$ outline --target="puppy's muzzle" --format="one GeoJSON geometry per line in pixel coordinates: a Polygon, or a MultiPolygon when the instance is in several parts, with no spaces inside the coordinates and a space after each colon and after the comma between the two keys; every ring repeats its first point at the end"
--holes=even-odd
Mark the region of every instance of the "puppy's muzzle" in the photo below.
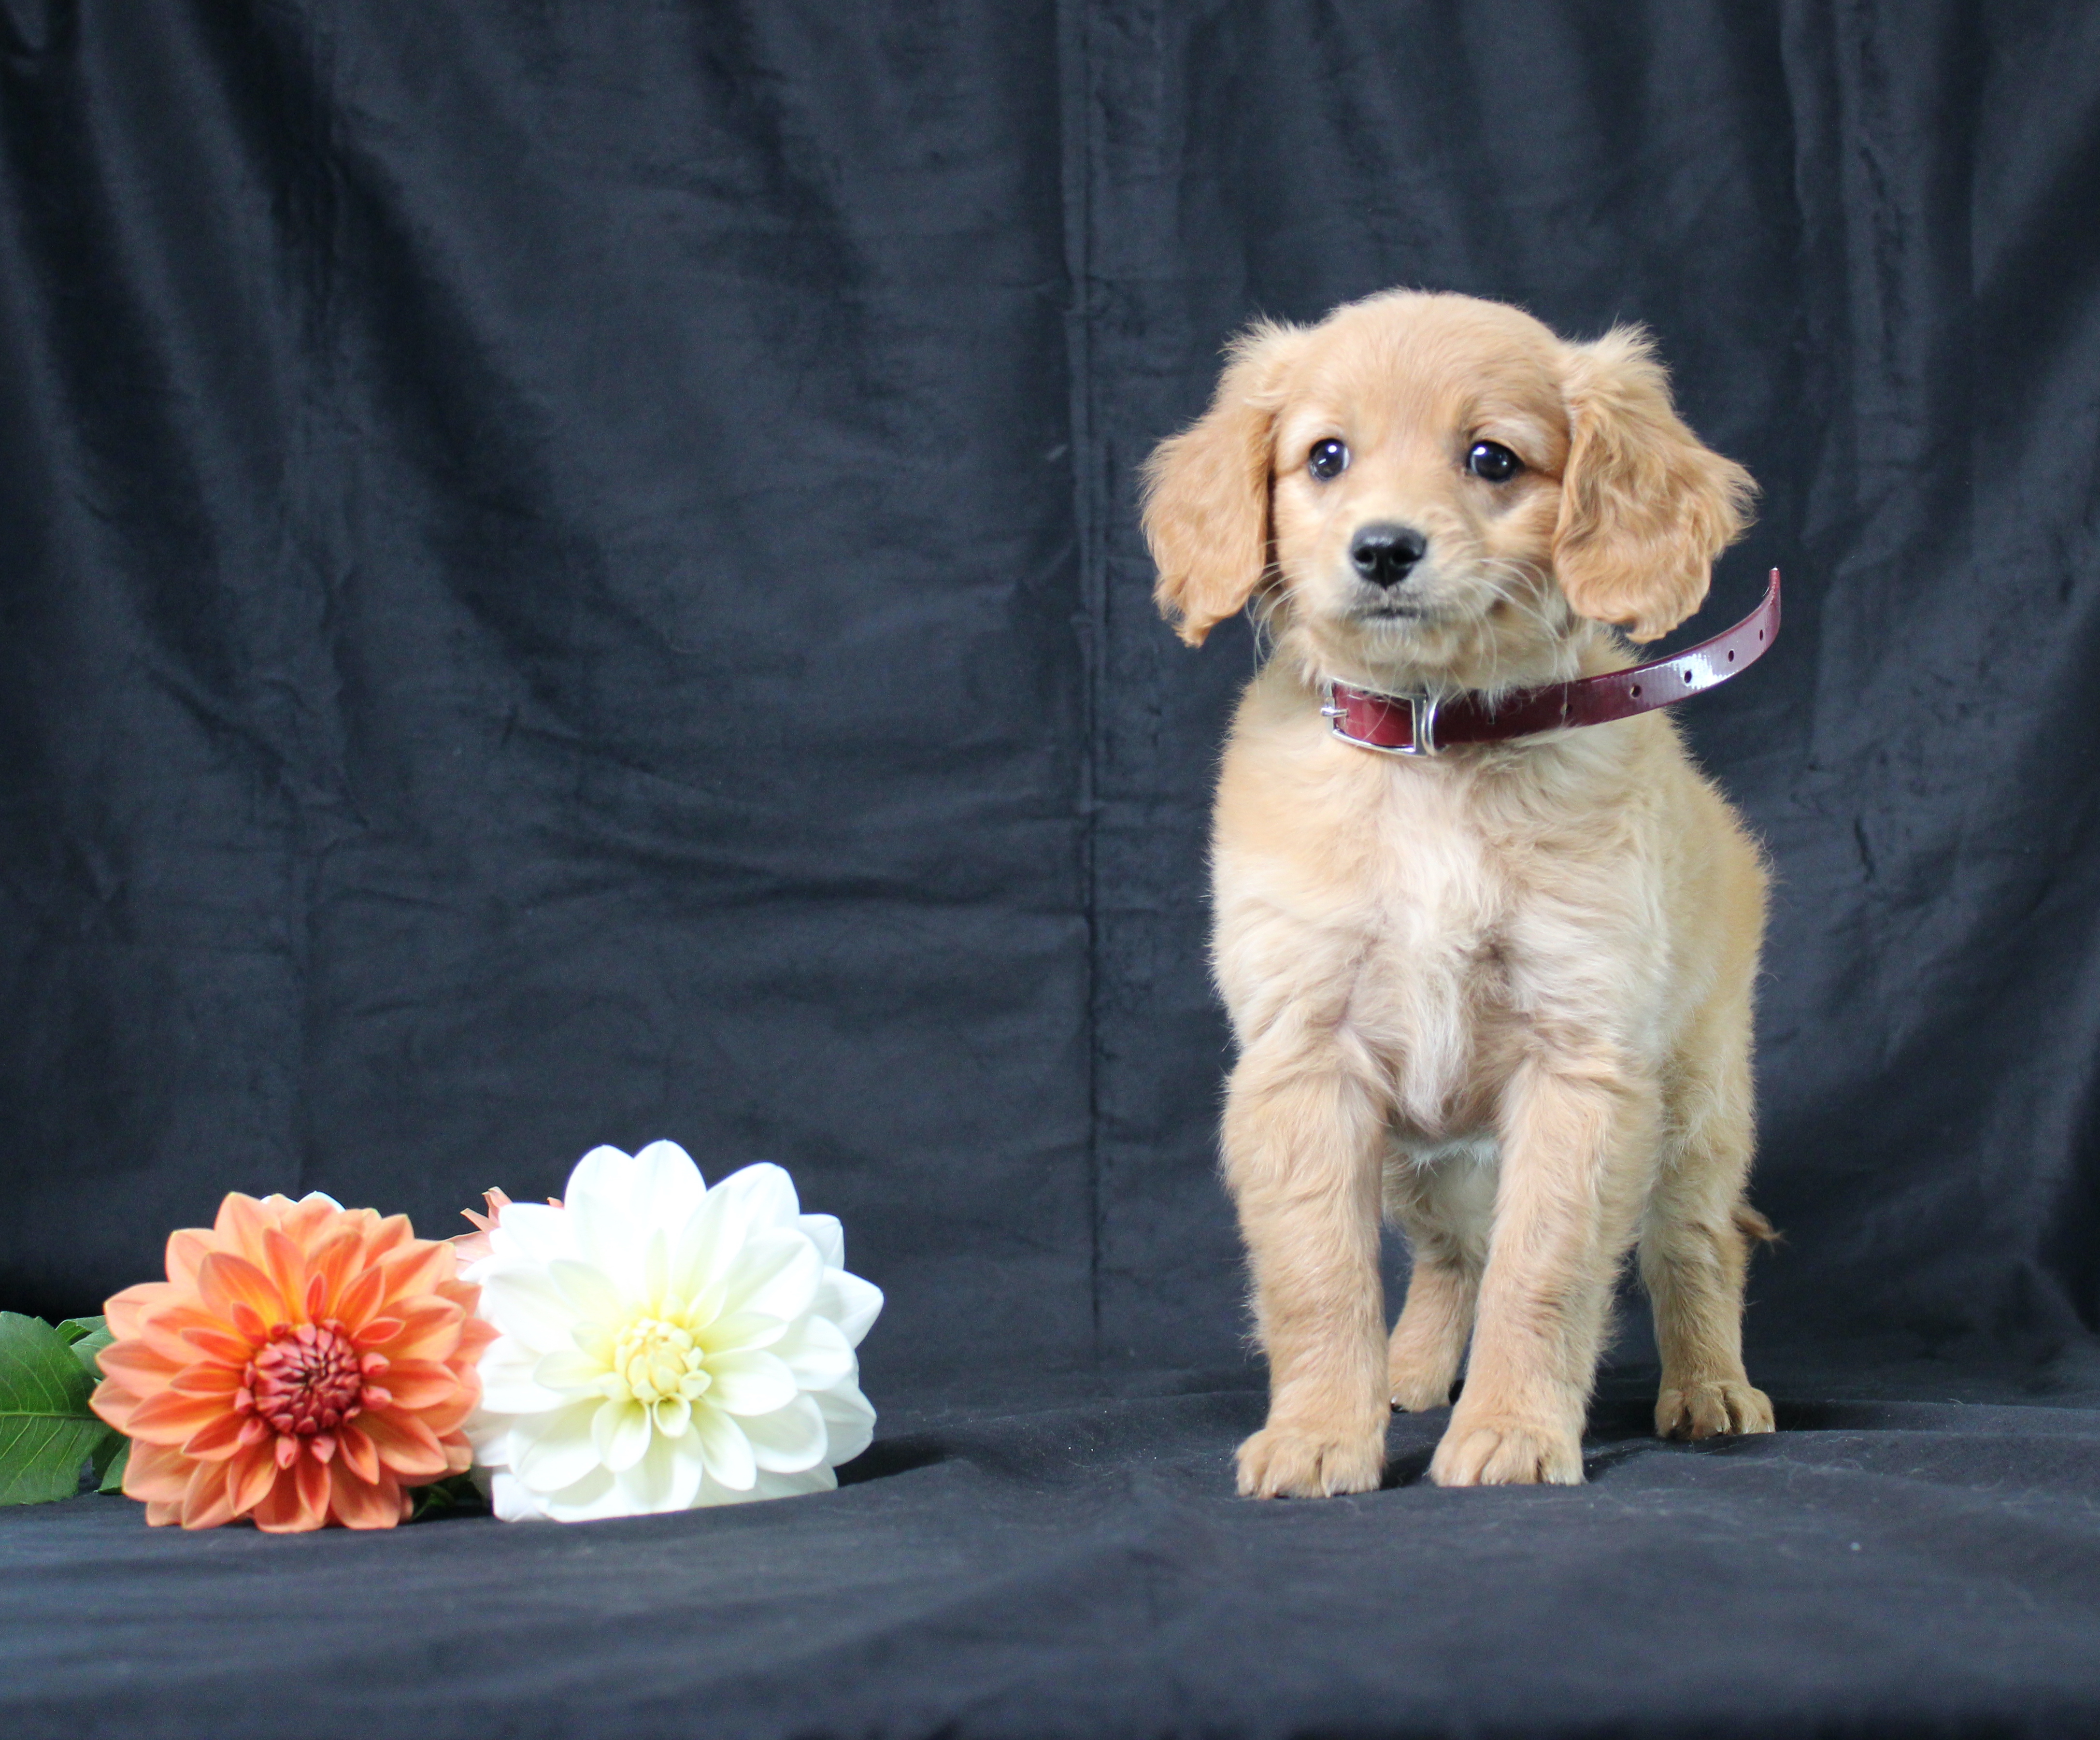
{"type": "Polygon", "coordinates": [[[1414,528],[1389,522],[1377,522],[1361,527],[1351,542],[1350,558],[1356,574],[1366,583],[1388,590],[1406,580],[1426,552],[1427,540],[1414,528]]]}

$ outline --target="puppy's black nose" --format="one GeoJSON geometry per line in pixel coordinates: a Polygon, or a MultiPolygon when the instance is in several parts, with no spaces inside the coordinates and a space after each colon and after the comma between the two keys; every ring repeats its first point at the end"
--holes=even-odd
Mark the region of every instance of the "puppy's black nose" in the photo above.
{"type": "Polygon", "coordinates": [[[1366,582],[1388,588],[1405,580],[1426,552],[1426,540],[1414,528],[1383,522],[1361,527],[1352,541],[1350,553],[1355,570],[1366,582]]]}

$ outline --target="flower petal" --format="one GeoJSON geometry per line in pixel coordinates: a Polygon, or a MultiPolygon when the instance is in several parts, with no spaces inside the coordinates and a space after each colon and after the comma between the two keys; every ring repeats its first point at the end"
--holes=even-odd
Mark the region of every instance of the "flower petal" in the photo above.
{"type": "Polygon", "coordinates": [[[117,1341],[102,1350],[97,1359],[105,1380],[117,1380],[135,1394],[144,1395],[164,1386],[190,1362],[171,1359],[151,1349],[142,1339],[117,1341]]]}
{"type": "Polygon", "coordinates": [[[720,1310],[726,1281],[728,1264],[724,1254],[722,1217],[713,1210],[712,1199],[689,1219],[670,1249],[665,1288],[673,1294],[690,1302],[688,1323],[695,1328],[705,1326],[720,1310]]]}
{"type": "Polygon", "coordinates": [[[271,1226],[263,1233],[264,1268],[281,1297],[292,1305],[302,1305],[307,1290],[307,1264],[301,1246],[279,1227],[271,1226]]]}
{"type": "Polygon", "coordinates": [[[384,1375],[384,1385],[396,1407],[417,1412],[454,1399],[461,1390],[461,1380],[451,1368],[439,1361],[411,1359],[390,1362],[384,1375]]]}
{"type": "Polygon", "coordinates": [[[198,1460],[223,1462],[233,1456],[242,1438],[246,1421],[228,1405],[222,1403],[222,1412],[183,1442],[183,1454],[198,1460]]]}
{"type": "Polygon", "coordinates": [[[237,1452],[228,1465],[225,1477],[228,1502],[234,1516],[245,1516],[256,1508],[280,1476],[269,1445],[258,1443],[237,1452]]]}
{"type": "Polygon", "coordinates": [[[376,1266],[385,1258],[408,1244],[413,1238],[412,1225],[405,1214],[379,1218],[373,1209],[354,1211],[362,1218],[366,1227],[366,1262],[376,1266]]]}
{"type": "Polygon", "coordinates": [[[242,1385],[243,1372],[240,1367],[217,1362],[199,1361],[184,1368],[170,1380],[167,1387],[180,1394],[218,1397],[231,1408],[231,1399],[242,1385]]]}
{"type": "Polygon", "coordinates": [[[548,1276],[569,1306],[571,1320],[579,1316],[593,1323],[609,1325],[620,1323],[629,1314],[620,1290],[602,1271],[589,1263],[567,1258],[558,1258],[545,1266],[548,1276]]]}
{"type": "Polygon", "coordinates": [[[753,1230],[792,1226],[800,1216],[800,1208],[792,1177],[781,1167],[771,1162],[760,1162],[744,1167],[721,1181],[709,1196],[719,1192],[727,1196],[748,1227],[753,1230]]]}
{"type": "Polygon", "coordinates": [[[338,1433],[338,1443],[342,1460],[360,1478],[369,1483],[376,1483],[380,1480],[382,1469],[376,1446],[360,1426],[353,1423],[343,1426],[338,1433]]]}
{"type": "MultiPolygon", "coordinates": [[[[302,1526],[300,1503],[296,1479],[285,1474],[276,1478],[249,1513],[258,1528],[270,1532],[293,1532],[305,1526],[318,1526],[318,1522],[302,1526]]],[[[184,1527],[192,1526],[185,1520],[184,1527]]]]}
{"type": "Polygon", "coordinates": [[[646,1145],[633,1156],[633,1166],[642,1191],[641,1205],[645,1205],[656,1226],[677,1230],[699,1209],[707,1192],[700,1171],[686,1151],[676,1143],[660,1139],[646,1145]]]}
{"type": "Polygon", "coordinates": [[[812,1397],[825,1419],[830,1435],[825,1460],[833,1466],[845,1464],[862,1453],[871,1443],[876,1413],[856,1385],[848,1382],[814,1394],[812,1397]]]}
{"type": "Polygon", "coordinates": [[[179,1502],[193,1469],[177,1447],[139,1442],[134,1443],[126,1460],[121,1486],[125,1496],[140,1501],[166,1503],[179,1502]]]}
{"type": "Polygon", "coordinates": [[[632,1507],[624,1496],[620,1479],[601,1466],[593,1466],[589,1475],[558,1492],[538,1496],[547,1515],[563,1522],[598,1520],[632,1514],[632,1507]]]}
{"type": "Polygon", "coordinates": [[[245,1341],[221,1326],[192,1324],[179,1328],[179,1340],[196,1352],[239,1369],[254,1350],[245,1341]]]}
{"type": "Polygon", "coordinates": [[[636,1513],[657,1513],[673,1509],[678,1452],[670,1440],[653,1438],[646,1452],[626,1472],[620,1483],[624,1497],[636,1513]]]}
{"type": "Polygon", "coordinates": [[[506,1522],[549,1520],[549,1513],[536,1495],[507,1469],[492,1471],[490,1483],[491,1507],[498,1519],[506,1522]]]}
{"type": "Polygon", "coordinates": [[[196,1266],[213,1248],[209,1233],[201,1228],[179,1229],[170,1235],[165,1253],[165,1271],[170,1281],[194,1287],[196,1266]]]}
{"type": "MultiPolygon", "coordinates": [[[[606,1363],[575,1349],[558,1349],[540,1357],[532,1368],[532,1381],[541,1391],[558,1393],[565,1398],[576,1391],[596,1392],[599,1383],[608,1375],[606,1363]]],[[[488,1368],[485,1363],[483,1368],[486,1382],[488,1368]]]]}
{"type": "Polygon", "coordinates": [[[540,1357],[527,1346],[506,1336],[498,1339],[482,1357],[478,1368],[481,1381],[483,1406],[493,1413],[523,1415],[542,1412],[561,1407],[570,1399],[562,1393],[546,1388],[536,1380],[540,1357]]]}
{"type": "Polygon", "coordinates": [[[192,1473],[181,1502],[181,1522],[184,1529],[200,1529],[218,1526],[233,1519],[234,1514],[228,1496],[226,1465],[222,1463],[192,1463],[192,1473]]]}
{"type": "Polygon", "coordinates": [[[470,1370],[465,1374],[457,1390],[451,1398],[415,1409],[417,1416],[432,1433],[442,1439],[458,1431],[466,1419],[475,1412],[479,1404],[478,1381],[470,1370]]]}
{"type": "Polygon", "coordinates": [[[712,1381],[704,1399],[714,1407],[736,1415],[765,1414],[785,1405],[799,1390],[793,1376],[785,1363],[770,1352],[748,1350],[709,1356],[706,1366],[712,1381]]]}
{"type": "Polygon", "coordinates": [[[851,1345],[836,1325],[823,1317],[809,1316],[798,1322],[770,1350],[789,1368],[798,1385],[807,1390],[821,1389],[856,1374],[858,1364],[851,1345]]]}
{"type": "Polygon", "coordinates": [[[329,1469],[319,1459],[307,1456],[297,1464],[295,1476],[302,1518],[311,1517],[307,1526],[316,1528],[326,1523],[332,1482],[329,1469]]]}
{"type": "Polygon", "coordinates": [[[639,1462],[648,1450],[653,1432],[648,1409],[630,1399],[608,1399],[600,1404],[593,1418],[592,1442],[603,1465],[615,1473],[622,1473],[639,1462]]]}
{"type": "Polygon", "coordinates": [[[633,1205],[636,1169],[633,1156],[611,1146],[602,1144],[587,1152],[574,1165],[562,1192],[565,1208],[573,1210],[580,1196],[588,1196],[623,1212],[633,1205]]]}
{"type": "Polygon", "coordinates": [[[243,1193],[232,1191],[223,1198],[212,1230],[218,1251],[236,1254],[249,1260],[251,1265],[259,1266],[263,1258],[262,1235],[275,1217],[265,1213],[263,1203],[243,1193]]]}
{"type": "Polygon", "coordinates": [[[690,1432],[677,1440],[661,1440],[662,1446],[671,1460],[671,1482],[665,1509],[682,1510],[693,1508],[702,1488],[705,1469],[704,1454],[697,1434],[690,1432]]]}
{"type": "Polygon", "coordinates": [[[522,1259],[541,1265],[559,1257],[572,1257],[576,1254],[573,1231],[563,1209],[540,1203],[510,1203],[501,1209],[496,1229],[491,1236],[491,1248],[500,1256],[513,1261],[522,1259]]]}
{"type": "Polygon", "coordinates": [[[572,1225],[577,1256],[615,1276],[638,1275],[642,1242],[655,1219],[646,1186],[654,1168],[638,1168],[633,1158],[609,1147],[593,1150],[578,1162],[564,1191],[565,1211],[572,1225]]]}
{"type": "Polygon", "coordinates": [[[454,1279],[457,1270],[451,1246],[445,1242],[418,1240],[392,1254],[380,1266],[386,1278],[385,1298],[395,1301],[412,1298],[434,1293],[440,1284],[454,1279]]]}
{"type": "Polygon", "coordinates": [[[196,1359],[201,1349],[192,1337],[203,1334],[223,1350],[231,1343],[230,1361],[236,1365],[245,1363],[252,1350],[249,1341],[232,1332],[226,1320],[195,1296],[154,1307],[143,1314],[138,1324],[138,1339],[156,1353],[185,1365],[196,1359]]]}
{"type": "Polygon", "coordinates": [[[443,1447],[428,1427],[414,1415],[390,1410],[360,1415],[357,1423],[377,1450],[383,1468],[407,1477],[436,1477],[446,1473],[447,1460],[443,1447]]]}
{"type": "Polygon", "coordinates": [[[695,1410],[693,1426],[704,1456],[707,1478],[732,1491],[749,1491],[756,1478],[757,1469],[751,1443],[735,1420],[718,1407],[704,1404],[695,1410]]]}
{"type": "Polygon", "coordinates": [[[602,1466],[592,1438],[592,1421],[601,1403],[595,1399],[515,1421],[510,1429],[511,1443],[518,1455],[513,1471],[542,1496],[559,1492],[602,1466]]]}
{"type": "Polygon", "coordinates": [[[146,1397],[132,1412],[123,1429],[129,1437],[155,1443],[179,1445],[227,1411],[227,1405],[223,1399],[187,1395],[162,1389],[146,1397]]]}
{"type": "Polygon", "coordinates": [[[830,1466],[821,1465],[800,1473],[780,1473],[761,1470],[755,1482],[754,1496],[763,1500],[806,1495],[836,1489],[837,1478],[830,1466]]]}
{"type": "Polygon", "coordinates": [[[707,1347],[724,1352],[774,1347],[788,1331],[789,1324],[779,1319],[760,1312],[737,1311],[718,1316],[707,1325],[704,1336],[707,1347]]]}
{"type": "Polygon", "coordinates": [[[339,1463],[330,1469],[330,1516],[346,1528],[367,1530],[393,1527],[399,1522],[401,1513],[399,1485],[390,1480],[368,1482],[347,1466],[339,1463]]]}
{"type": "Polygon", "coordinates": [[[369,1321],[379,1307],[385,1289],[385,1273],[377,1266],[366,1266],[355,1270],[338,1295],[334,1307],[335,1314],[355,1331],[369,1321]]]}
{"type": "Polygon", "coordinates": [[[104,1302],[105,1324],[117,1341],[137,1337],[141,1333],[141,1323],[146,1315],[162,1306],[190,1296],[189,1289],[168,1282],[148,1282],[132,1285],[108,1297],[104,1302]]]}
{"type": "Polygon", "coordinates": [[[241,1257],[221,1250],[209,1253],[199,1264],[198,1280],[200,1294],[214,1315],[223,1319],[233,1319],[236,1303],[248,1305],[268,1328],[290,1320],[290,1308],[263,1270],[241,1257]]]}
{"type": "Polygon", "coordinates": [[[750,1443],[757,1468],[774,1473],[797,1473],[814,1466],[825,1459],[829,1441],[828,1427],[815,1399],[805,1394],[795,1396],[786,1406],[768,1414],[741,1419],[738,1423],[750,1443]]]}
{"type": "Polygon", "coordinates": [[[460,1343],[465,1317],[463,1307],[438,1295],[428,1294],[393,1303],[388,1315],[400,1322],[400,1328],[377,1341],[359,1340],[367,1350],[378,1350],[390,1360],[445,1359],[451,1356],[460,1343]]]}
{"type": "Polygon", "coordinates": [[[791,1227],[756,1232],[746,1244],[733,1264],[726,1297],[730,1309],[740,1312],[758,1312],[790,1322],[810,1309],[826,1272],[814,1246],[797,1228],[791,1227]]]}
{"type": "Polygon", "coordinates": [[[810,1307],[813,1312],[836,1322],[849,1346],[858,1346],[879,1315],[885,1302],[880,1289],[861,1277],[838,1268],[829,1268],[810,1307]]]}
{"type": "Polygon", "coordinates": [[[320,1229],[340,1220],[343,1212],[339,1204],[323,1192],[311,1192],[280,1214],[276,1227],[304,1252],[312,1246],[320,1229]]]}
{"type": "Polygon", "coordinates": [[[797,1217],[796,1224],[810,1239],[827,1268],[842,1270],[845,1266],[845,1244],[842,1225],[836,1215],[805,1214],[797,1217]]]}
{"type": "Polygon", "coordinates": [[[360,1228],[355,1220],[345,1215],[322,1236],[307,1258],[309,1314],[324,1319],[340,1316],[341,1301],[352,1277],[360,1271],[364,1246],[360,1228]]]}
{"type": "Polygon", "coordinates": [[[536,1355],[571,1346],[576,1311],[543,1267],[500,1257],[479,1266],[480,1315],[536,1355]]]}
{"type": "Polygon", "coordinates": [[[686,1224],[673,1248],[670,1286],[682,1297],[694,1298],[709,1290],[755,1234],[793,1225],[798,1210],[792,1185],[783,1170],[767,1162],[743,1169],[709,1189],[699,1211],[686,1224]]]}

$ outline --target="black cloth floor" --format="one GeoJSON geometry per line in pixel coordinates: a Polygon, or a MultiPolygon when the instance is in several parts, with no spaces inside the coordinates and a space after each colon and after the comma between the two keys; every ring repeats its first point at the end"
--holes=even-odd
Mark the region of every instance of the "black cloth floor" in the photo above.
{"type": "Polygon", "coordinates": [[[1421,1480],[1443,1416],[1398,1416],[1391,1434],[1394,1486],[1343,1500],[1251,1504],[1230,1496],[1230,1447],[1261,1421],[1260,1393],[1193,1382],[1188,1393],[952,1411],[896,1422],[837,1494],[576,1527],[435,1521],[386,1537],[145,1531],[126,1501],[101,1498],[15,1513],[0,1524],[7,1732],[20,1737],[344,1735],[384,1730],[432,1736],[925,1734],[2068,1734],[2094,1731],[2100,1695],[2100,1408],[1953,1401],[1791,1401],[1780,1387],[1778,1434],[1693,1447],[1660,1444],[1647,1430],[1648,1402],[1619,1384],[1599,1403],[1582,1488],[1444,1491],[1421,1480]]]}
{"type": "Polygon", "coordinates": [[[545,1196],[589,1147],[677,1139],[708,1174],[777,1159],[889,1302],[862,1355],[878,1441],[836,1495],[568,1530],[458,1518],[366,1538],[149,1532],[132,1504],[94,1498],[0,1513],[0,1735],[64,1735],[1197,1733],[2073,1733],[2100,1728],[2100,9],[2083,0],[1015,0],[1012,5],[0,0],[0,1309],[70,1315],[157,1271],[169,1230],[209,1222],[223,1192],[320,1190],[447,1233],[487,1187],[545,1196]],[[1599,1394],[1584,1488],[1446,1494],[1420,1478],[1439,1419],[1396,1419],[1389,1487],[1348,1501],[1251,1505],[1229,1496],[1230,1451],[1260,1415],[1235,1231],[1213,1165],[1226,1036],[1204,967],[1207,792],[1225,716],[1257,651],[1237,622],[1190,654],[1158,622],[1135,511],[1137,467],[1205,403],[1230,333],[1401,284],[1512,300],[1573,337],[1647,323],[1692,426],[1759,479],[1762,516],[1683,641],[1738,619],[1782,566],[1788,625],[1771,658],[1684,711],[1692,745],[1770,848],[1777,881],[1760,1008],[1758,1205],[1787,1234],[1753,1273],[1749,1363],[1781,1410],[1771,1439],[1672,1447],[1648,1438],[1638,1315],[1599,1394]]]}

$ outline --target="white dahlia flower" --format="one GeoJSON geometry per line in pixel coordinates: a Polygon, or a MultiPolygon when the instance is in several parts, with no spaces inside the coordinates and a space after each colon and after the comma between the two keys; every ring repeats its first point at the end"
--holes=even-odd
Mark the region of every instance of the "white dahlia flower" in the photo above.
{"type": "Polygon", "coordinates": [[[802,1214],[789,1175],[776,1165],[751,1165],[708,1189],[692,1160],[677,1144],[658,1141],[633,1156],[599,1147],[576,1164],[558,1206],[505,1201],[489,1235],[491,1253],[464,1271],[481,1288],[479,1314],[501,1332],[479,1361],[483,1402],[466,1429],[499,1518],[572,1521],[668,1511],[825,1490],[836,1486],[833,1469],[867,1447],[876,1415],[858,1389],[856,1346],[882,1307],[880,1290],[844,1270],[843,1231],[834,1217],[802,1214]]]}

